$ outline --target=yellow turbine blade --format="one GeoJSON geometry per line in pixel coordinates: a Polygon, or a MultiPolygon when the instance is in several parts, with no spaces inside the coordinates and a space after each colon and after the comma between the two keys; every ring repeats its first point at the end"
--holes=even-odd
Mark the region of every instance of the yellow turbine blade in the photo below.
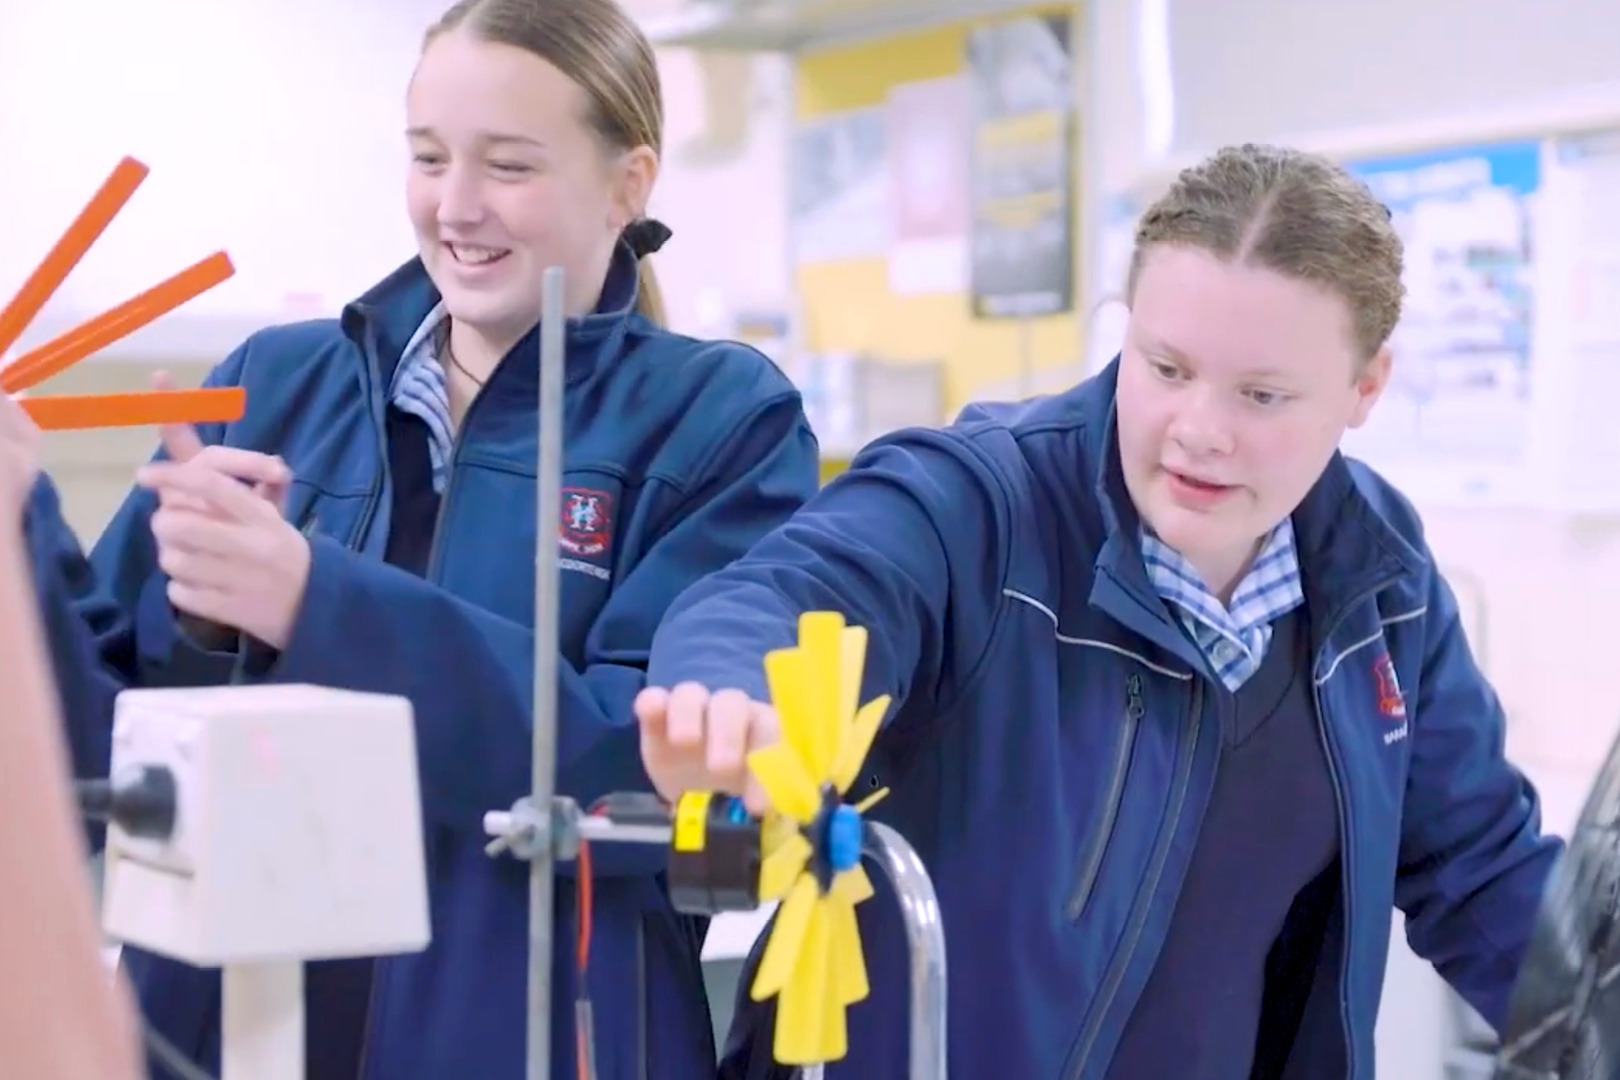
{"type": "Polygon", "coordinates": [[[777,812],[768,812],[761,822],[761,848],[764,853],[769,854],[794,837],[803,837],[798,824],[788,817],[777,812]]]}
{"type": "Polygon", "coordinates": [[[751,997],[757,1001],[762,1001],[780,992],[789,981],[803,945],[812,914],[819,898],[819,886],[811,875],[802,875],[795,882],[778,911],[751,988],[751,997]]]}
{"type": "Polygon", "coordinates": [[[785,743],[778,744],[751,752],[748,756],[749,769],[769,797],[773,810],[802,824],[808,824],[819,810],[821,802],[819,789],[811,779],[792,747],[785,743]]]}
{"type": "Polygon", "coordinates": [[[864,817],[872,807],[883,800],[890,792],[890,788],[884,787],[872,793],[855,805],[856,812],[864,817]]]}
{"type": "Polygon", "coordinates": [[[864,1000],[870,992],[857,918],[853,904],[846,901],[836,890],[824,901],[828,908],[832,925],[830,945],[833,957],[834,986],[832,997],[842,1007],[864,1000]]]}
{"type": "Polygon", "coordinates": [[[797,1065],[837,1060],[848,1048],[829,1041],[839,1039],[844,1032],[827,1030],[831,953],[828,946],[830,925],[825,905],[818,901],[812,903],[803,940],[790,976],[778,997],[774,1044],[775,1058],[780,1064],[797,1065]]]}
{"type": "Polygon", "coordinates": [[[815,781],[820,780],[809,767],[814,749],[812,742],[816,720],[814,716],[808,677],[808,657],[801,647],[777,649],[765,655],[764,665],[772,704],[779,717],[782,741],[790,746],[815,781]]]}
{"type": "Polygon", "coordinates": [[[832,774],[832,783],[840,795],[844,794],[857,777],[888,709],[890,698],[885,695],[874,699],[858,709],[841,745],[839,757],[832,774]]]}
{"type": "Polygon", "coordinates": [[[761,901],[776,900],[787,894],[801,874],[813,853],[812,844],[797,831],[763,857],[759,882],[759,897],[761,901]]]}
{"type": "Polygon", "coordinates": [[[831,1062],[840,1060],[848,1054],[848,1039],[845,1003],[839,998],[838,987],[841,983],[840,965],[844,960],[834,947],[836,928],[832,909],[828,908],[828,939],[827,944],[828,982],[821,999],[822,1010],[820,1043],[817,1048],[820,1062],[831,1062]]]}
{"type": "Polygon", "coordinates": [[[805,657],[805,682],[809,731],[805,740],[805,765],[813,780],[819,784],[830,781],[843,723],[838,711],[843,695],[839,683],[843,668],[842,639],[845,623],[842,616],[832,612],[809,612],[801,615],[799,625],[800,645],[805,657]]]}
{"type": "MultiPolygon", "coordinates": [[[[856,714],[863,680],[864,664],[868,642],[868,633],[864,627],[846,626],[840,634],[841,653],[838,714],[842,737],[856,714]]],[[[842,739],[838,751],[843,752],[842,739]]]]}
{"type": "Polygon", "coordinates": [[[830,894],[853,907],[871,898],[876,893],[863,867],[858,865],[838,875],[832,882],[830,894]]]}

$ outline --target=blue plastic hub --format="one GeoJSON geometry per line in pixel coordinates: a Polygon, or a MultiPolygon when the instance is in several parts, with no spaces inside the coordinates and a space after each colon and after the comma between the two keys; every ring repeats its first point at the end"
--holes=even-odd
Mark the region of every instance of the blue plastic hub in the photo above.
{"type": "Polygon", "coordinates": [[[835,874],[850,870],[859,863],[861,856],[863,825],[859,812],[853,806],[841,805],[832,810],[827,827],[827,861],[835,874]]]}

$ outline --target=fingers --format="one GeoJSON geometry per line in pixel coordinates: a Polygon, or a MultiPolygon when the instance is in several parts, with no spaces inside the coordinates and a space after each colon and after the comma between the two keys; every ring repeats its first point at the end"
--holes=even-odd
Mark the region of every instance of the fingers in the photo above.
{"type": "MultiPolygon", "coordinates": [[[[159,426],[160,443],[168,460],[179,464],[195,463],[227,474],[250,485],[257,495],[281,509],[292,477],[290,470],[280,458],[239,448],[205,444],[194,425],[187,424],[159,426]]],[[[168,371],[160,371],[153,375],[153,386],[159,390],[173,390],[176,383],[168,371]]]]}
{"type": "MultiPolygon", "coordinates": [[[[750,721],[747,752],[769,747],[781,740],[778,714],[773,708],[758,702],[751,702],[754,711],[750,721]]],[[[750,770],[742,793],[745,805],[751,814],[757,817],[764,816],[771,806],[767,792],[750,770]]]]}
{"type": "Polygon", "coordinates": [[[284,489],[292,480],[291,470],[281,458],[241,448],[222,445],[212,445],[200,449],[190,463],[221,473],[248,484],[284,489]]]}
{"type": "Polygon", "coordinates": [[[671,690],[665,718],[665,735],[672,750],[698,755],[701,766],[711,775],[715,786],[738,795],[746,778],[746,757],[749,747],[749,729],[754,705],[746,694],[738,690],[723,690],[712,694],[704,687],[695,683],[684,683],[671,690]]]}
{"type": "Polygon", "coordinates": [[[177,611],[212,624],[229,627],[231,608],[229,594],[222,590],[182,581],[172,580],[167,584],[166,591],[169,601],[177,611]]]}
{"type": "MultiPolygon", "coordinates": [[[[171,584],[225,594],[237,576],[232,562],[219,558],[208,552],[190,551],[174,548],[161,549],[157,562],[160,569],[168,578],[171,584]]],[[[213,614],[200,611],[191,612],[210,619],[213,614]]]]}
{"type": "Polygon", "coordinates": [[[291,468],[279,457],[240,448],[221,445],[202,446],[186,460],[153,463],[155,470],[148,476],[154,480],[145,486],[157,487],[164,500],[183,500],[187,497],[178,486],[164,479],[175,475],[172,471],[175,467],[197,468],[219,473],[246,486],[257,499],[274,507],[278,515],[284,511],[287,495],[293,476],[291,468]]]}
{"type": "Polygon", "coordinates": [[[204,450],[204,444],[193,426],[188,424],[166,424],[159,427],[160,443],[167,458],[173,461],[181,463],[189,462],[204,450]]]}
{"type": "MultiPolygon", "coordinates": [[[[192,424],[174,424],[159,426],[160,442],[167,457],[171,460],[184,463],[190,461],[205,449],[205,445],[192,424]]],[[[159,371],[153,375],[153,387],[159,390],[171,390],[175,388],[175,382],[168,371],[159,371]]]]}
{"type": "Polygon", "coordinates": [[[637,696],[634,708],[640,725],[643,756],[660,790],[668,797],[697,787],[743,796],[753,810],[765,806],[764,793],[748,774],[748,753],[776,741],[778,736],[773,712],[737,689],[712,692],[697,683],[683,683],[670,690],[650,687],[637,696]]]}
{"type": "Polygon", "coordinates": [[[240,546],[238,526],[187,506],[163,505],[151,515],[150,528],[160,548],[170,548],[189,553],[202,553],[224,555],[240,546]]]}
{"type": "Polygon", "coordinates": [[[157,563],[160,570],[172,580],[210,589],[226,589],[240,573],[240,558],[232,557],[241,544],[239,527],[207,515],[190,511],[165,508],[154,513],[151,519],[152,534],[158,542],[157,563]]]}
{"type": "Polygon", "coordinates": [[[754,713],[754,703],[740,690],[721,690],[710,698],[707,714],[707,740],[705,765],[711,774],[728,781],[726,791],[740,795],[747,778],[746,760],[749,749],[751,721],[754,713]]]}
{"type": "Polygon", "coordinates": [[[701,749],[705,743],[706,716],[709,694],[707,688],[695,683],[681,683],[670,691],[665,726],[667,739],[673,749],[688,751],[701,749]]]}
{"type": "Polygon", "coordinates": [[[279,512],[230,475],[207,468],[197,468],[194,463],[152,462],[142,467],[137,473],[137,484],[158,492],[161,498],[180,496],[208,504],[215,513],[240,522],[256,521],[263,517],[267,508],[279,518],[279,512]]]}
{"type": "Polygon", "coordinates": [[[258,482],[253,485],[254,494],[276,508],[279,513],[285,516],[290,483],[290,469],[287,481],[278,483],[274,482],[258,482]]]}
{"type": "Polygon", "coordinates": [[[632,709],[637,717],[644,745],[649,739],[667,739],[666,720],[670,697],[669,691],[659,688],[647,687],[637,695],[632,709]]]}

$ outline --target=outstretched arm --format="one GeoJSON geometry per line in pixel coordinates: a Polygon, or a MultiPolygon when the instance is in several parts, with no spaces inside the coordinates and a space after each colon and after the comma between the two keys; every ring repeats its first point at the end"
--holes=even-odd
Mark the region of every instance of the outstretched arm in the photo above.
{"type": "Polygon", "coordinates": [[[1453,592],[1436,571],[1425,617],[1429,630],[1422,681],[1413,718],[1413,750],[1405,798],[1396,901],[1407,917],[1407,934],[1414,951],[1430,962],[1487,1021],[1500,1030],[1548,878],[1562,848],[1561,841],[1541,834],[1539,799],[1531,784],[1504,756],[1505,717],[1496,695],[1476,665],[1466,641],[1453,592]]]}
{"type": "Polygon", "coordinates": [[[908,705],[935,700],[982,653],[1002,598],[1009,525],[1005,489],[976,446],[950,432],[912,431],[886,438],[866,450],[812,502],[735,564],[690,588],[674,606],[654,640],[648,690],[638,702],[644,762],[658,790],[668,799],[690,789],[722,790],[759,800],[743,766],[747,750],[778,740],[762,662],[769,651],[794,643],[801,613],[834,611],[868,632],[861,700],[887,695],[892,699],[891,718],[908,705]]]}

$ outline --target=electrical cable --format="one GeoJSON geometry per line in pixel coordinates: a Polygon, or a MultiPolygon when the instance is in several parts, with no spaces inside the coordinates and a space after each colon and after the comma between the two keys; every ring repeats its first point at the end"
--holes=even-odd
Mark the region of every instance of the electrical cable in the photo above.
{"type": "MultiPolygon", "coordinates": [[[[74,780],[73,791],[82,818],[87,821],[116,824],[130,836],[164,840],[173,833],[178,810],[178,789],[172,770],[159,766],[140,766],[108,778],[74,780]]],[[[136,1002],[137,1020],[142,1040],[151,1058],[178,1080],[216,1080],[156,1030],[136,1002]]]]}
{"type": "Polygon", "coordinates": [[[576,1045],[576,1073],[579,1080],[597,1080],[593,1013],[589,994],[588,973],[592,928],[593,890],[591,855],[588,841],[581,837],[576,858],[576,1045]]]}
{"type": "Polygon", "coordinates": [[[140,1025],[143,1041],[152,1057],[178,1080],[216,1080],[209,1073],[194,1062],[155,1029],[145,1017],[140,1016],[140,1025]]]}

